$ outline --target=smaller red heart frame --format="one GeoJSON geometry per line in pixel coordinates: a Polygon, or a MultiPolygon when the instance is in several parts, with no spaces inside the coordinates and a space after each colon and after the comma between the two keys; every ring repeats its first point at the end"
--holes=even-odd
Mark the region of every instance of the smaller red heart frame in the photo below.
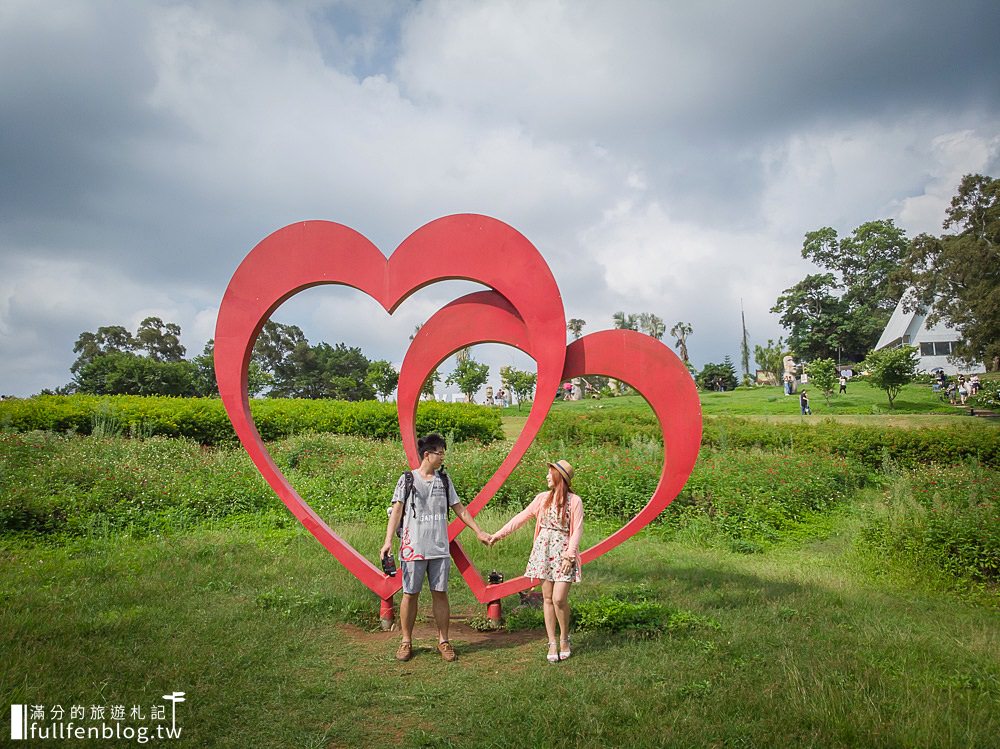
{"type": "MultiPolygon", "coordinates": [[[[656,415],[662,431],[665,450],[660,479],[647,505],[619,530],[580,555],[584,564],[611,550],[646,526],[669,505],[686,483],[697,458],[702,428],[700,403],[693,380],[684,365],[671,350],[653,337],[628,330],[609,330],[589,334],[569,345],[561,381],[585,375],[604,375],[627,382],[645,397],[656,415]]],[[[429,319],[420,329],[401,367],[398,394],[400,413],[409,412],[409,403],[419,397],[420,388],[432,370],[419,367],[413,352],[420,351],[420,360],[439,362],[459,348],[477,343],[494,342],[510,345],[530,353],[530,344],[525,323],[508,302],[495,292],[477,292],[452,302],[429,319]],[[485,338],[477,333],[481,327],[490,333],[485,338]],[[478,322],[474,329],[466,323],[473,318],[478,322]]],[[[457,567],[480,602],[493,601],[536,585],[537,581],[521,576],[498,584],[487,584],[457,541],[453,540],[451,553],[457,567]]],[[[492,480],[468,506],[476,514],[496,492],[492,480]]],[[[492,479],[508,476],[518,462],[508,456],[492,479]]],[[[519,438],[533,440],[541,424],[529,420],[519,438]]],[[[464,529],[458,518],[449,527],[452,540],[464,529]]]]}
{"type": "MultiPolygon", "coordinates": [[[[422,327],[404,358],[398,391],[400,430],[409,464],[417,467],[415,416],[420,387],[428,376],[448,355],[470,343],[491,342],[511,344],[535,358],[538,374],[537,393],[555,393],[562,379],[587,374],[607,375],[628,382],[646,397],[660,421],[666,447],[660,480],[646,508],[614,534],[581,554],[584,564],[615,547],[649,523],[673,500],[688,478],[696,460],[701,433],[700,404],[691,377],[674,353],[656,339],[630,331],[602,331],[565,346],[565,318],[559,291],[548,267],[532,243],[506,224],[485,216],[465,214],[440,218],[413,232],[388,259],[369,241],[351,228],[330,222],[312,221],[287,226],[264,239],[250,252],[234,273],[220,307],[215,340],[215,367],[221,398],[239,439],[266,481],[303,525],[362,583],[385,600],[401,587],[400,580],[385,575],[332,530],[295,491],[273,461],[252,421],[247,390],[247,373],[253,346],[264,324],[277,307],[300,290],[326,283],[348,285],[372,296],[391,314],[408,296],[428,284],[447,279],[477,280],[493,290],[465,296],[442,309],[422,327]]],[[[470,513],[477,514],[517,466],[543,422],[552,402],[543,397],[534,400],[525,427],[504,462],[469,505],[470,513]]],[[[449,530],[455,562],[480,602],[488,602],[531,586],[523,576],[498,585],[486,585],[455,538],[462,528],[455,520],[449,530]]]]}

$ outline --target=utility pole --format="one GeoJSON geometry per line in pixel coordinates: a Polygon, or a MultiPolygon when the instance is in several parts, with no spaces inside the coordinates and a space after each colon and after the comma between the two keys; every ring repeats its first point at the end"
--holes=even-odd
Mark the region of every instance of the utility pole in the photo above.
{"type": "Polygon", "coordinates": [[[743,301],[741,297],[741,310],[742,332],[741,352],[742,364],[746,378],[749,378],[749,360],[750,358],[748,342],[748,334],[745,321],[745,315],[743,307],[743,301]]]}

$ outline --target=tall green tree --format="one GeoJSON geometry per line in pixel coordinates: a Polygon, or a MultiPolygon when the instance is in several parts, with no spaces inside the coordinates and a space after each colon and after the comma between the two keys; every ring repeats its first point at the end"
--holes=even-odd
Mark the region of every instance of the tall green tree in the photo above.
{"type": "Polygon", "coordinates": [[[276,375],[279,367],[299,343],[307,341],[303,331],[297,326],[278,323],[268,320],[264,325],[253,348],[253,358],[265,372],[276,375]]]}
{"type": "Polygon", "coordinates": [[[520,370],[511,366],[505,366],[500,369],[501,382],[506,389],[513,393],[517,398],[519,411],[523,401],[531,400],[537,383],[537,373],[520,370]]]}
{"type": "Polygon", "coordinates": [[[456,365],[456,369],[446,378],[446,384],[455,384],[467,398],[470,403],[474,401],[474,396],[487,381],[489,374],[489,365],[477,362],[469,356],[462,360],[456,365]]]}
{"type": "Polygon", "coordinates": [[[75,373],[98,356],[114,352],[134,352],[137,346],[135,339],[125,327],[117,325],[99,327],[96,332],[85,331],[80,334],[72,349],[78,356],[70,368],[71,373],[75,373]]]}
{"type": "Polygon", "coordinates": [[[840,238],[834,228],[826,227],[806,234],[801,251],[802,258],[810,259],[826,273],[808,274],[803,280],[783,291],[771,311],[780,314],[783,327],[789,331],[788,344],[799,357],[808,360],[819,358],[844,358],[857,362],[875,345],[902,293],[895,275],[908,246],[905,234],[891,219],[864,222],[848,236],[840,238]]]}
{"type": "Polygon", "coordinates": [[[162,362],[178,362],[183,360],[186,350],[179,340],[181,329],[177,323],[166,323],[158,317],[146,317],[139,325],[135,338],[138,347],[143,349],[152,360],[162,362]]]}
{"type": "Polygon", "coordinates": [[[79,355],[70,368],[74,378],[68,387],[84,393],[107,394],[192,396],[205,394],[207,385],[197,364],[183,359],[185,349],[179,342],[180,326],[174,323],[165,323],[158,317],[149,317],[141,322],[135,336],[121,325],[101,326],[94,332],[86,331],[80,334],[72,350],[79,355]]]}
{"type": "MultiPolygon", "coordinates": [[[[206,344],[201,354],[191,360],[198,372],[197,385],[197,395],[205,397],[219,395],[214,363],[214,339],[210,339],[206,344]]],[[[273,378],[271,374],[264,371],[256,360],[251,359],[248,368],[248,394],[252,397],[256,396],[267,390],[273,383],[273,378]]]]}
{"type": "Polygon", "coordinates": [[[196,366],[190,361],[162,362],[130,352],[115,351],[95,357],[77,371],[74,380],[78,392],[100,395],[141,395],[192,396],[199,395],[199,374],[196,366]]]}
{"type": "Polygon", "coordinates": [[[783,344],[783,340],[780,336],[776,342],[772,339],[768,339],[766,346],[755,345],[754,350],[754,358],[758,365],[763,371],[771,373],[774,376],[776,384],[781,384],[781,380],[783,373],[783,359],[785,355],[786,349],[783,344]]]}
{"type": "Polygon", "coordinates": [[[890,408],[894,408],[894,401],[902,387],[911,382],[915,377],[919,361],[916,347],[904,345],[896,348],[876,350],[871,351],[862,363],[862,370],[867,373],[868,381],[876,387],[885,391],[889,401],[890,408]]]}
{"type": "Polygon", "coordinates": [[[377,360],[370,363],[366,377],[367,384],[373,388],[375,392],[385,399],[395,390],[398,384],[399,374],[388,360],[377,360]]]}
{"type": "Polygon", "coordinates": [[[707,363],[696,377],[696,382],[702,389],[711,391],[722,390],[732,390],[736,388],[737,382],[736,370],[730,357],[726,356],[723,363],[707,363]]]}
{"type": "Polygon", "coordinates": [[[687,337],[693,333],[693,329],[690,323],[679,321],[670,330],[670,335],[676,338],[674,346],[678,351],[681,359],[685,365],[689,365],[689,358],[687,344],[687,337]]]}
{"type": "Polygon", "coordinates": [[[830,399],[839,380],[839,375],[836,363],[831,359],[818,359],[807,363],[805,370],[808,374],[810,383],[821,391],[829,408],[830,399]]]}
{"type": "Polygon", "coordinates": [[[944,320],[957,331],[960,338],[953,355],[968,364],[978,360],[994,371],[1000,370],[1000,180],[977,174],[964,176],[947,210],[943,228],[956,231],[939,237],[922,234],[914,238],[897,279],[910,288],[904,299],[905,309],[923,308],[929,311],[927,322],[932,325],[944,320]]]}
{"type": "Polygon", "coordinates": [[[269,394],[276,397],[305,398],[313,399],[324,398],[353,401],[374,399],[376,391],[365,381],[370,363],[358,347],[349,347],[342,343],[332,346],[324,341],[314,346],[303,340],[298,342],[289,354],[278,364],[274,373],[274,384],[269,394]]]}
{"type": "MultiPolygon", "coordinates": [[[[837,295],[838,286],[834,273],[808,274],[804,279],[786,290],[781,294],[771,312],[780,313],[780,322],[785,329],[789,330],[788,345],[799,357],[806,359],[830,357],[838,357],[846,342],[849,310],[845,302],[837,295]]],[[[874,345],[874,340],[866,349],[874,345]]]]}

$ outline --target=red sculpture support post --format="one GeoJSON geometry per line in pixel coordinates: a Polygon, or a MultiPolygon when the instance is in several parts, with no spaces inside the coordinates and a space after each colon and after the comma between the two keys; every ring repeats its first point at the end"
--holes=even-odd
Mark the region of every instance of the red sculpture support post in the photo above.
{"type": "Polygon", "coordinates": [[[392,629],[394,625],[395,618],[393,597],[381,598],[380,615],[380,626],[383,631],[388,631],[392,629]]]}

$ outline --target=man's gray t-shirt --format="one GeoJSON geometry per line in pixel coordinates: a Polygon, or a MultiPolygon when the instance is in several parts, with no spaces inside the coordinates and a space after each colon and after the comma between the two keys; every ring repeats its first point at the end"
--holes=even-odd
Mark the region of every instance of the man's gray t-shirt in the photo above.
{"type": "MultiPolygon", "coordinates": [[[[425,480],[418,471],[412,471],[414,491],[407,501],[403,512],[400,557],[402,561],[450,557],[447,528],[448,522],[448,507],[461,502],[450,479],[447,498],[441,477],[436,473],[431,481],[425,480]]],[[[397,483],[392,499],[392,503],[403,502],[405,488],[405,473],[397,483]]]]}

